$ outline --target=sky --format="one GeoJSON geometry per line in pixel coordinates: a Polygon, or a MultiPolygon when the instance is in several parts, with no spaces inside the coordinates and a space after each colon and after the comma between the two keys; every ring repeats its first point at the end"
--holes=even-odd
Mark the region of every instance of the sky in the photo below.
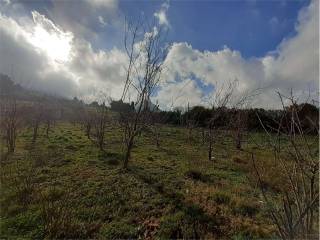
{"type": "Polygon", "coordinates": [[[236,81],[234,103],[246,95],[255,95],[250,104],[254,107],[279,108],[281,103],[277,97],[276,90],[288,95],[292,90],[299,100],[318,99],[319,87],[319,0],[274,0],[270,1],[260,0],[170,0],[159,1],[109,0],[50,0],[36,1],[0,0],[0,72],[8,75],[23,86],[65,97],[72,98],[76,96],[87,101],[92,101],[107,95],[114,99],[120,99],[125,79],[125,69],[128,63],[123,44],[125,18],[135,21],[141,20],[150,22],[154,20],[157,28],[164,28],[167,33],[166,41],[171,44],[166,58],[160,84],[152,100],[165,109],[173,107],[184,107],[188,104],[210,106],[214,105],[217,94],[231,82],[236,81]]]}

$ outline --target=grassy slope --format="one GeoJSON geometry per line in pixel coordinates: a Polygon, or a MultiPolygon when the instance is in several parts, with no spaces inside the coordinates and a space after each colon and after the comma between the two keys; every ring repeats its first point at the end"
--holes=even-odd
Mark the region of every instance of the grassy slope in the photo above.
{"type": "MultiPolygon", "coordinates": [[[[185,130],[173,127],[163,127],[161,133],[161,146],[157,149],[150,135],[144,134],[139,138],[133,151],[130,169],[125,172],[121,170],[121,132],[113,127],[109,129],[106,145],[106,152],[100,152],[92,142],[87,139],[79,127],[64,123],[59,123],[50,134],[49,139],[41,135],[37,141],[36,148],[32,150],[30,146],[31,132],[26,131],[20,135],[16,153],[12,158],[2,162],[1,179],[1,236],[14,238],[18,237],[31,238],[56,237],[79,238],[230,238],[240,239],[244,236],[261,238],[273,236],[274,228],[267,218],[259,197],[259,193],[250,182],[247,168],[248,162],[246,154],[235,150],[230,139],[217,139],[215,146],[215,163],[208,161],[205,146],[199,141],[187,143],[185,130]]],[[[269,152],[262,152],[261,157],[266,158],[271,156],[269,152]]],[[[251,137],[261,142],[261,136],[256,134],[251,137]]],[[[201,139],[200,134],[193,139],[201,139]]]]}

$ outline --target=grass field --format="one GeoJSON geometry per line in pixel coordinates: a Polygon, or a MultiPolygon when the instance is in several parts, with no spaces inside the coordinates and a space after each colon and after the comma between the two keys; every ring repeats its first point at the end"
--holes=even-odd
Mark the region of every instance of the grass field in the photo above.
{"type": "MultiPolygon", "coordinates": [[[[121,170],[122,152],[121,131],[114,126],[110,127],[107,134],[105,152],[101,152],[84,134],[80,126],[67,123],[58,123],[52,130],[48,139],[41,133],[35,145],[31,144],[31,130],[20,133],[14,155],[1,161],[1,237],[6,238],[28,238],[33,239],[46,238],[140,238],[145,239],[192,238],[229,239],[268,238],[274,237],[275,227],[269,220],[265,207],[250,170],[250,156],[244,151],[236,150],[230,136],[215,140],[214,151],[214,161],[208,161],[206,147],[201,142],[200,132],[194,131],[193,140],[188,143],[186,129],[166,126],[161,127],[161,141],[159,149],[155,145],[151,134],[144,133],[138,139],[134,148],[128,171],[121,170]]],[[[244,145],[244,149],[254,149],[264,141],[262,133],[252,133],[249,138],[256,140],[244,145]]],[[[270,150],[261,148],[257,158],[264,162],[273,157],[270,150]]],[[[274,176],[273,181],[277,181],[278,176],[274,176]]]]}

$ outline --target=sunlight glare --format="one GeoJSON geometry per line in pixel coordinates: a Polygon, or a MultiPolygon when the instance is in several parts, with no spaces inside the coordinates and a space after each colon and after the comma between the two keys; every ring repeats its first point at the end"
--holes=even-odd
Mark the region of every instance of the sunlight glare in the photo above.
{"type": "Polygon", "coordinates": [[[72,39],[72,35],[71,33],[55,32],[48,32],[43,26],[39,25],[38,24],[35,28],[30,40],[33,45],[43,51],[53,60],[57,62],[65,62],[69,60],[70,60],[71,46],[72,39]]]}

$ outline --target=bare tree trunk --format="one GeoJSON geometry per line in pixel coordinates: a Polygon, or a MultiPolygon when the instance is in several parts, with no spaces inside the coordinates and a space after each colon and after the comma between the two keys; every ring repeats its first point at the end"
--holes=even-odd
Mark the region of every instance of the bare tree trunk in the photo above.
{"type": "Polygon", "coordinates": [[[241,142],[242,138],[241,134],[238,130],[236,133],[236,149],[241,150],[242,148],[241,142]]]}
{"type": "MultiPolygon", "coordinates": [[[[96,110],[95,114],[93,114],[94,120],[93,118],[94,135],[95,139],[93,139],[101,151],[104,151],[105,139],[105,133],[107,125],[108,115],[106,107],[104,103],[102,105],[97,107],[96,110]]],[[[87,135],[90,136],[90,133],[87,132],[87,135]]]]}
{"type": "Polygon", "coordinates": [[[86,132],[85,130],[87,138],[90,139],[92,138],[90,137],[91,131],[91,124],[89,123],[84,124],[87,126],[85,126],[86,132]]]}
{"type": "Polygon", "coordinates": [[[46,128],[46,137],[49,138],[49,134],[51,125],[50,121],[47,121],[46,128]]]}
{"type": "Polygon", "coordinates": [[[191,142],[192,138],[192,128],[191,124],[188,124],[188,141],[191,142]]]}
{"type": "Polygon", "coordinates": [[[133,145],[134,139],[132,138],[131,137],[127,146],[126,152],[124,160],[123,168],[126,169],[127,169],[129,160],[131,156],[131,152],[133,145]]]}
{"type": "Polygon", "coordinates": [[[1,104],[0,109],[1,113],[0,122],[1,130],[3,130],[5,136],[8,153],[13,153],[15,149],[16,143],[17,133],[19,124],[19,120],[20,120],[18,115],[17,104],[15,98],[11,96],[9,96],[7,100],[3,100],[3,102],[0,102],[1,104]]]}
{"type": "Polygon", "coordinates": [[[202,137],[202,142],[204,145],[205,141],[205,129],[203,128],[201,129],[202,137]]]}
{"type": "Polygon", "coordinates": [[[213,158],[212,154],[213,148],[213,131],[212,126],[209,126],[209,140],[208,155],[208,160],[210,161],[214,161],[213,158]]]}
{"type": "Polygon", "coordinates": [[[7,130],[7,137],[6,135],[7,141],[7,145],[8,151],[9,153],[13,153],[15,149],[16,135],[16,128],[13,123],[11,123],[9,128],[7,130]]]}
{"type": "Polygon", "coordinates": [[[156,145],[156,147],[159,148],[160,146],[160,133],[158,128],[156,126],[155,129],[154,134],[156,145]]]}

